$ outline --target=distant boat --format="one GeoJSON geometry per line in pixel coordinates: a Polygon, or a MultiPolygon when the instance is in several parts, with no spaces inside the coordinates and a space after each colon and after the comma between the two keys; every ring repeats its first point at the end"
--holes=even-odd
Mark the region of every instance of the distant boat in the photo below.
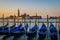
{"type": "Polygon", "coordinates": [[[24,30],[24,26],[23,28],[21,23],[20,25],[19,25],[16,27],[11,27],[10,30],[11,35],[21,35],[25,33],[24,30]]]}
{"type": "Polygon", "coordinates": [[[4,33],[4,29],[9,25],[7,24],[3,26],[0,26],[0,35],[3,35],[4,33]]]}
{"type": "Polygon", "coordinates": [[[43,39],[44,40],[44,39],[46,36],[46,32],[47,28],[45,24],[42,24],[42,26],[39,31],[39,39],[38,37],[39,40],[43,39]]]}
{"type": "Polygon", "coordinates": [[[50,36],[51,40],[58,40],[57,35],[57,30],[55,26],[51,23],[50,26],[50,36]]]}
{"type": "Polygon", "coordinates": [[[38,25],[36,23],[33,28],[32,28],[28,30],[30,31],[25,34],[29,37],[35,37],[37,33],[38,27],[38,25]]]}

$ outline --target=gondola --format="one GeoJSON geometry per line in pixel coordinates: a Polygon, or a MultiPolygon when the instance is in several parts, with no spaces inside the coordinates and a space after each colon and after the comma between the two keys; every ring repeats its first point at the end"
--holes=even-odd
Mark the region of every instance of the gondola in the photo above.
{"type": "Polygon", "coordinates": [[[29,37],[35,37],[37,33],[38,27],[38,25],[36,23],[33,28],[32,28],[28,30],[30,31],[25,34],[29,37]]]}
{"type": "MultiPolygon", "coordinates": [[[[5,27],[3,31],[4,35],[10,35],[10,28],[6,27],[5,27]]],[[[15,24],[9,27],[13,28],[15,25],[15,24]]]]}
{"type": "Polygon", "coordinates": [[[23,28],[21,23],[20,25],[16,26],[18,27],[14,26],[16,27],[11,27],[10,30],[10,34],[13,35],[21,35],[25,33],[24,30],[24,26],[23,28]]]}
{"type": "Polygon", "coordinates": [[[46,36],[46,31],[47,29],[45,24],[42,24],[42,26],[39,31],[39,35],[38,40],[44,40],[46,36]]]}
{"type": "Polygon", "coordinates": [[[57,35],[57,30],[55,26],[51,23],[50,26],[50,36],[51,40],[58,40],[57,35]]]}
{"type": "Polygon", "coordinates": [[[0,35],[4,35],[4,29],[9,25],[7,24],[3,26],[0,26],[0,35]]]}

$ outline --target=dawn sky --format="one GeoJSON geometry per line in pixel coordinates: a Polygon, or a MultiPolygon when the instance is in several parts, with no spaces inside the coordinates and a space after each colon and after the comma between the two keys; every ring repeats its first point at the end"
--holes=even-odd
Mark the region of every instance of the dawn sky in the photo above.
{"type": "Polygon", "coordinates": [[[30,15],[35,15],[37,12],[37,14],[42,16],[45,17],[46,17],[47,13],[49,16],[60,16],[60,0],[0,0],[0,16],[1,18],[3,13],[5,16],[5,17],[11,15],[12,15],[16,14],[17,16],[17,11],[19,7],[21,14],[24,14],[25,12],[30,15]],[[8,14],[9,14],[10,15],[8,15],[8,14]]]}

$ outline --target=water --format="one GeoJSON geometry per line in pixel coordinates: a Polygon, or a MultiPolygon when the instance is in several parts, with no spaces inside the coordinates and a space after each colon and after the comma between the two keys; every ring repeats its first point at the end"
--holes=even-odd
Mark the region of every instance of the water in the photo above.
{"type": "MultiPolygon", "coordinates": [[[[16,36],[11,36],[1,35],[0,38],[0,40],[25,40],[29,37],[26,36],[26,39],[24,36],[26,35],[20,36],[22,37],[16,36]]],[[[29,40],[36,40],[36,37],[32,38],[29,40]]],[[[44,40],[48,40],[46,37],[44,40]]],[[[59,34],[59,38],[60,40],[60,36],[59,34]]]]}
{"type": "MultiPolygon", "coordinates": [[[[27,37],[25,33],[23,36],[12,36],[4,35],[0,35],[0,40],[27,40],[28,37],[27,37]]],[[[39,26],[38,24],[38,20],[36,20],[36,22],[39,27],[40,29],[42,25],[41,21],[42,22],[48,22],[47,21],[46,19],[40,19],[39,22],[40,20],[39,26]]],[[[31,19],[31,22],[34,22],[30,24],[31,23],[28,23],[30,27],[28,28],[32,28],[35,24],[35,19],[31,19]]],[[[14,19],[9,19],[9,21],[8,19],[9,23],[8,27],[12,26],[14,23],[14,19]]],[[[16,18],[16,26],[20,24],[20,22],[22,22],[23,21],[24,23],[24,20],[17,20],[16,18]]],[[[37,34],[34,38],[30,38],[30,40],[38,40],[38,36],[37,34]]],[[[49,19],[49,22],[52,22],[56,22],[56,19],[49,19]]],[[[3,25],[2,21],[3,21],[1,18],[0,21],[0,26],[2,26],[3,25]]],[[[53,26],[57,26],[56,29],[58,27],[59,29],[58,24],[58,22],[57,25],[56,24],[56,23],[52,23],[55,25],[53,26]]],[[[4,24],[4,25],[7,24],[7,19],[3,20],[5,21],[4,24]]],[[[29,19],[27,20],[26,21],[25,19],[26,23],[30,21],[29,19]]],[[[43,40],[48,40],[47,37],[43,40]]],[[[26,24],[22,23],[23,24],[23,28],[24,26],[26,24]]],[[[60,36],[59,34],[59,38],[60,40],[60,36]]],[[[45,23],[46,25],[47,27],[47,24],[45,23]]],[[[59,21],[58,19],[57,21],[59,21]]],[[[51,24],[49,24],[49,25],[50,25],[51,24]]],[[[49,38],[49,40],[50,40],[50,39],[49,38]]]]}

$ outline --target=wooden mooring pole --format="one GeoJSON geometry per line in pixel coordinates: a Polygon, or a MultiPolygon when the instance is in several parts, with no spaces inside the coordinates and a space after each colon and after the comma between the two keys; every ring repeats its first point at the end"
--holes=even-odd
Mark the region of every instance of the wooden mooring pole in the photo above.
{"type": "MultiPolygon", "coordinates": [[[[3,27],[4,25],[4,13],[2,16],[3,23],[3,27]]],[[[3,29],[4,32],[4,27],[3,29]]]]}
{"type": "Polygon", "coordinates": [[[60,30],[60,15],[59,18],[59,22],[58,24],[59,28],[59,32],[60,30]]]}
{"type": "Polygon", "coordinates": [[[49,18],[47,14],[47,35],[46,33],[47,37],[47,40],[50,40],[49,35],[49,18]]]}
{"type": "Polygon", "coordinates": [[[60,15],[58,18],[59,22],[57,28],[57,29],[58,35],[57,33],[58,37],[58,40],[60,40],[59,37],[60,25],[60,15]]]}

